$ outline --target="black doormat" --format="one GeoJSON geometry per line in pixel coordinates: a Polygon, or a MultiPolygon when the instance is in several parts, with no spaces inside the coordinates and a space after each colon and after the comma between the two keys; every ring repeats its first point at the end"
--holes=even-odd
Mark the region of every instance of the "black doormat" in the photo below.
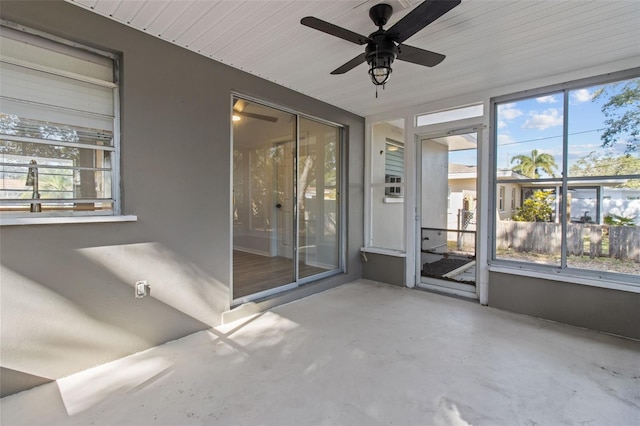
{"type": "Polygon", "coordinates": [[[422,273],[423,276],[439,278],[448,273],[472,261],[474,259],[447,258],[443,258],[439,260],[432,263],[424,263],[422,273]]]}

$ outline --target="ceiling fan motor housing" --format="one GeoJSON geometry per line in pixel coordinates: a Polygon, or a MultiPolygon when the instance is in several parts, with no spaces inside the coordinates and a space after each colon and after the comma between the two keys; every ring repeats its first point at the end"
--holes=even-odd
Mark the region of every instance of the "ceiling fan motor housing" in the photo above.
{"type": "Polygon", "coordinates": [[[365,51],[366,61],[370,66],[373,61],[382,65],[381,61],[386,61],[386,65],[390,66],[396,58],[398,54],[398,49],[394,41],[390,39],[386,36],[383,30],[372,33],[369,37],[372,41],[367,44],[365,51]]]}

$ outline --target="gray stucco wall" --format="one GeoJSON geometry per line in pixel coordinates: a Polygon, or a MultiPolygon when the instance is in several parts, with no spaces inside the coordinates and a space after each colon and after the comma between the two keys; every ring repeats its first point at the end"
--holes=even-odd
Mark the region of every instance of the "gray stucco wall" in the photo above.
{"type": "Polygon", "coordinates": [[[362,274],[363,278],[395,285],[403,287],[405,286],[405,265],[406,259],[403,257],[391,256],[374,253],[366,253],[366,262],[363,263],[362,268],[362,274]]]}
{"type": "Polygon", "coordinates": [[[623,336],[640,339],[640,294],[556,281],[491,272],[489,278],[489,306],[568,324],[623,336]]]}
{"type": "MultiPolygon", "coordinates": [[[[122,53],[121,122],[123,214],[137,215],[138,222],[26,226],[7,226],[0,228],[2,368],[2,388],[13,392],[50,379],[54,379],[218,324],[230,305],[229,286],[231,273],[230,166],[230,98],[232,90],[346,126],[348,169],[347,273],[318,284],[318,288],[342,284],[362,276],[359,252],[363,239],[364,118],[344,111],[211,60],[60,1],[2,1],[1,18],[104,50],[122,53]],[[134,299],[133,282],[146,278],[151,286],[151,297],[134,299]]],[[[298,290],[300,295],[308,294],[312,284],[298,290]]],[[[296,297],[295,290],[286,297],[296,297]]]]}

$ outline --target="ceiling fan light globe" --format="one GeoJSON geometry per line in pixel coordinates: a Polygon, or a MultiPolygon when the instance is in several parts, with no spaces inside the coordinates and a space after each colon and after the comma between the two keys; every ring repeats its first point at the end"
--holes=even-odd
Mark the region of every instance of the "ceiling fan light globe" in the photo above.
{"type": "Polygon", "coordinates": [[[389,79],[390,75],[392,71],[391,67],[387,66],[376,66],[372,65],[369,71],[370,76],[372,81],[374,85],[384,85],[389,79]]]}

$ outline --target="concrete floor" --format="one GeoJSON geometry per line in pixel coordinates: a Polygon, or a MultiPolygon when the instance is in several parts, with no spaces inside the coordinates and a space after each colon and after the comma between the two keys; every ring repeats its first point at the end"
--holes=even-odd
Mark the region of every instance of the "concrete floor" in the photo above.
{"type": "Polygon", "coordinates": [[[2,425],[191,425],[210,424],[233,425],[379,425],[640,425],[640,342],[632,341],[484,307],[474,303],[420,291],[405,289],[362,280],[277,308],[271,312],[206,331],[106,364],[4,399],[0,403],[2,425]]]}

